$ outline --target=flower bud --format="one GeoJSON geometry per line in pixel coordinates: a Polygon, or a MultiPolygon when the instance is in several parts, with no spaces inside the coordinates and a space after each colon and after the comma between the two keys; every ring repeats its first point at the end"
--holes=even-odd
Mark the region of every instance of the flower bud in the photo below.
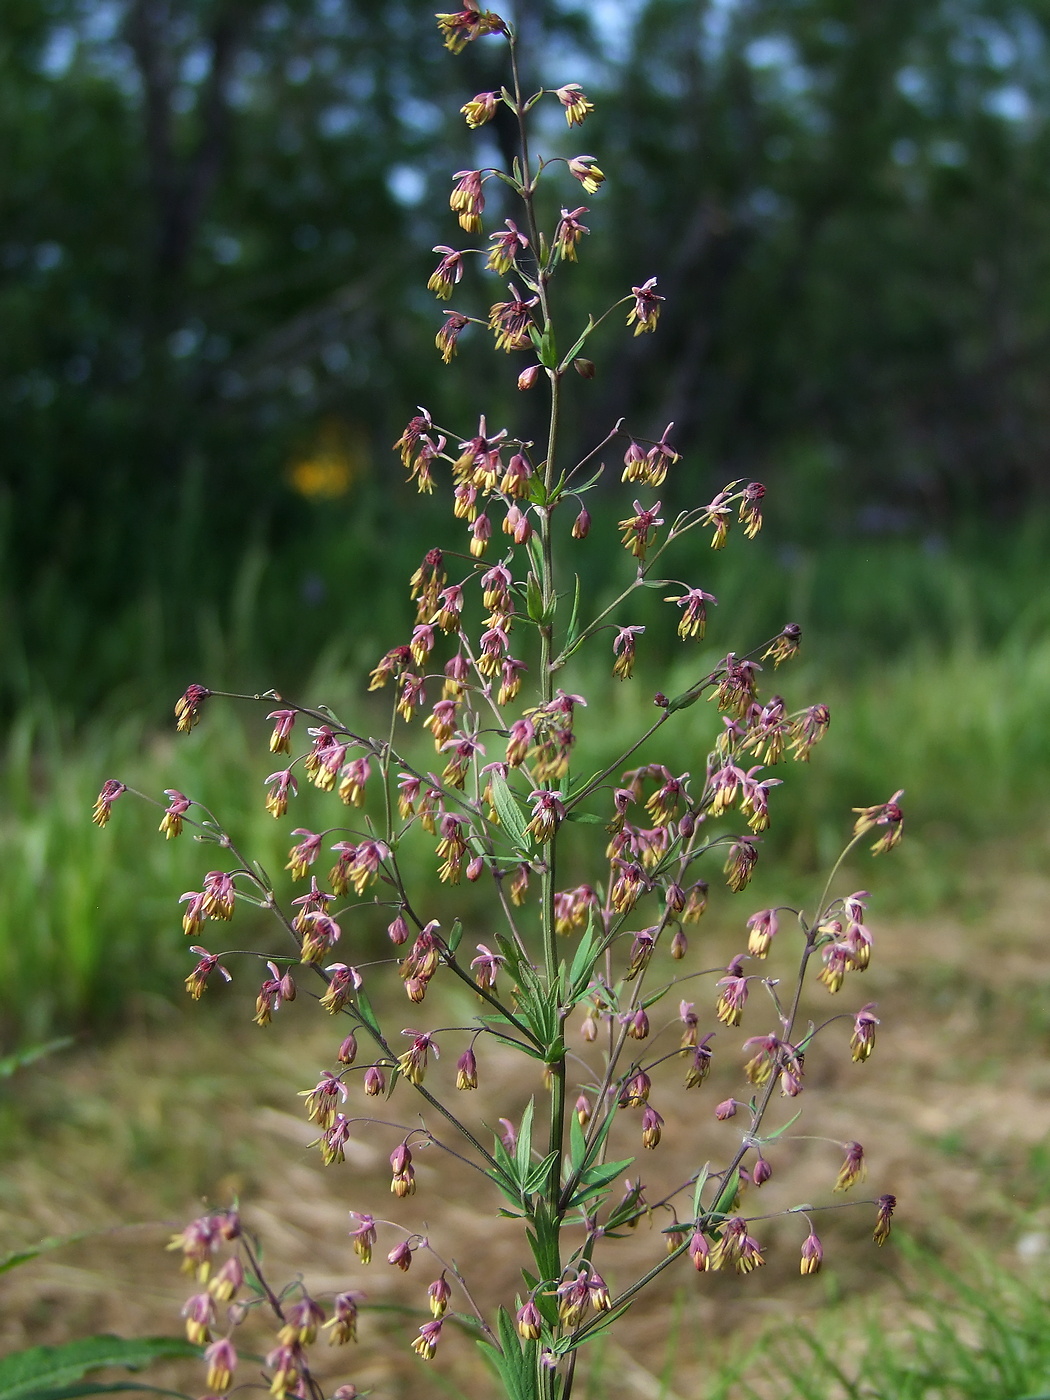
{"type": "Polygon", "coordinates": [[[468,1048],[457,1062],[457,1070],[456,1087],[460,1090],[472,1090],[477,1088],[478,1083],[476,1058],[472,1050],[468,1048]]]}
{"type": "Polygon", "coordinates": [[[441,1317],[446,1311],[451,1294],[451,1289],[443,1272],[440,1277],[430,1284],[428,1288],[428,1297],[430,1309],[434,1317],[441,1317]]]}
{"type": "Polygon", "coordinates": [[[412,1263],[412,1251],[407,1242],[403,1241],[390,1251],[387,1257],[389,1263],[404,1272],[408,1271],[412,1263]]]}
{"type": "Polygon", "coordinates": [[[821,1268],[823,1257],[823,1249],[819,1238],[811,1231],[810,1235],[806,1238],[801,1249],[800,1272],[803,1276],[817,1273],[821,1268]]]}
{"type": "Polygon", "coordinates": [[[364,1091],[366,1095],[373,1096],[381,1095],[386,1089],[385,1077],[378,1065],[372,1065],[366,1072],[364,1078],[364,1091]]]}
{"type": "Polygon", "coordinates": [[[528,1341],[536,1340],[541,1336],[542,1319],[538,1309],[530,1298],[519,1310],[516,1316],[516,1327],[521,1338],[528,1341]]]}

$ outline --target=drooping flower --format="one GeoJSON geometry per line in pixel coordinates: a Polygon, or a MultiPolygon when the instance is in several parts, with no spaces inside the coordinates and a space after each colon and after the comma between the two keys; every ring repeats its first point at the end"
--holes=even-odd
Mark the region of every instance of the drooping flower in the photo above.
{"type": "Polygon", "coordinates": [[[121,795],[127,790],[125,784],[115,779],[109,779],[104,783],[94,806],[92,818],[93,822],[101,828],[109,822],[112,806],[121,795]]]}
{"type": "Polygon", "coordinates": [[[853,1062],[865,1061],[871,1055],[875,1042],[875,1029],[879,1024],[878,1018],[874,1015],[875,1003],[868,1003],[855,1015],[854,1030],[850,1043],[853,1062]]]}
{"type": "Polygon", "coordinates": [[[483,179],[481,170],[463,170],[454,175],[455,184],[449,200],[450,208],[456,213],[461,226],[466,232],[475,233],[482,231],[481,217],[485,204],[485,200],[482,188],[483,179]]]}
{"type": "Polygon", "coordinates": [[[514,266],[519,253],[529,246],[527,237],[521,233],[513,221],[507,218],[504,230],[490,234],[491,247],[486,262],[486,268],[502,276],[506,275],[514,266]]]}
{"type": "Polygon", "coordinates": [[[504,20],[493,12],[481,9],[478,0],[465,0],[462,10],[449,13],[439,13],[435,17],[446,48],[453,53],[460,53],[471,42],[484,35],[495,33],[506,34],[507,30],[504,20]]]}
{"type": "Polygon", "coordinates": [[[582,124],[588,113],[594,110],[593,104],[589,101],[578,83],[569,83],[555,90],[555,94],[564,108],[567,124],[570,128],[582,124]]]}
{"type": "Polygon", "coordinates": [[[573,177],[579,180],[587,194],[594,194],[604,182],[606,177],[596,163],[596,158],[591,155],[581,155],[567,160],[568,168],[573,177]]]}
{"type": "Polygon", "coordinates": [[[613,674],[623,681],[633,675],[636,647],[635,638],[646,630],[643,626],[625,626],[619,628],[613,642],[614,661],[613,674]]]}
{"type": "Polygon", "coordinates": [[[444,363],[449,364],[456,353],[458,338],[469,322],[469,317],[454,311],[445,311],[445,322],[435,337],[435,344],[441,353],[444,363]]]}
{"type": "Polygon", "coordinates": [[[433,251],[442,254],[441,259],[427,283],[427,288],[441,300],[448,300],[452,293],[453,287],[461,281],[463,273],[463,253],[445,245],[434,246],[433,251]]]}
{"type": "Polygon", "coordinates": [[[854,1141],[845,1144],[845,1157],[837,1177],[834,1191],[846,1191],[857,1182],[863,1179],[866,1172],[863,1146],[859,1143],[854,1141]]]}
{"type": "Polygon", "coordinates": [[[622,532],[622,543],[636,558],[643,559],[649,547],[653,531],[665,522],[657,515],[661,505],[659,501],[650,509],[643,508],[640,502],[634,501],[635,514],[619,522],[619,527],[622,532]]]}
{"type": "Polygon", "coordinates": [[[199,722],[201,709],[205,700],[213,693],[205,687],[198,684],[191,684],[177,702],[174,708],[178,732],[187,732],[199,722]]]}
{"type": "Polygon", "coordinates": [[[582,206],[573,210],[561,209],[559,222],[554,235],[553,247],[558,256],[565,261],[577,261],[577,247],[582,237],[590,231],[580,220],[580,216],[588,212],[587,208],[582,206]]]}
{"type": "Polygon", "coordinates": [[[498,93],[491,91],[487,91],[478,94],[459,109],[464,116],[468,127],[473,130],[478,128],[492,120],[495,114],[498,101],[498,93]]]}
{"type": "Polygon", "coordinates": [[[192,804],[191,800],[179,791],[173,789],[164,791],[170,800],[158,829],[169,839],[176,837],[181,834],[183,824],[182,817],[192,804]]]}
{"type": "Polygon", "coordinates": [[[489,309],[489,326],[496,334],[496,348],[509,352],[526,348],[531,344],[529,329],[532,324],[531,309],[539,302],[537,297],[524,299],[512,283],[509,288],[511,295],[510,301],[494,303],[489,309]]]}
{"type": "Polygon", "coordinates": [[[660,303],[665,299],[654,291],[657,279],[653,276],[640,286],[633,286],[631,290],[635,299],[634,304],[627,316],[627,325],[635,325],[635,336],[655,330],[660,312],[660,303]]]}
{"type": "Polygon", "coordinates": [[[853,809],[858,815],[854,828],[854,835],[861,835],[877,826],[884,826],[887,831],[872,845],[872,853],[878,854],[888,851],[900,842],[903,832],[904,813],[898,803],[904,790],[897,790],[888,802],[867,808],[857,808],[853,809]]]}
{"type": "Polygon", "coordinates": [[[430,1360],[434,1357],[444,1322],[443,1317],[437,1317],[432,1321],[422,1324],[418,1335],[412,1344],[412,1348],[423,1360],[430,1360]]]}

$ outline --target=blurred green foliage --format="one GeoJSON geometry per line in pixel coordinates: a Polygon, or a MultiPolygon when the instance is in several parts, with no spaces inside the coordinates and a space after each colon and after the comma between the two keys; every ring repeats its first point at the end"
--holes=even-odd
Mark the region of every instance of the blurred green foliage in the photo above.
{"type": "MultiPolygon", "coordinates": [[[[906,788],[907,840],[874,870],[866,853],[855,861],[855,884],[876,889],[878,916],[981,904],[980,881],[1009,849],[1011,870],[1032,856],[1043,833],[1050,739],[1043,717],[1050,706],[1049,596],[1042,584],[1048,532],[1034,529],[997,557],[984,559],[964,541],[933,554],[885,541],[861,552],[847,543],[779,560],[770,540],[734,540],[726,551],[702,558],[702,580],[719,598],[703,646],[675,637],[676,610],[654,592],[639,651],[636,679],[618,683],[601,643],[564,672],[564,685],[589,697],[577,720],[579,772],[612,763],[652,717],[652,690],[683,691],[731,646],[742,652],[779,630],[787,607],[805,626],[801,657],[763,680],[795,709],[821,700],[831,708],[831,728],[808,765],[783,763],[755,879],[743,895],[725,889],[717,853],[701,873],[713,885],[708,925],[742,927],[753,910],[785,902],[810,903],[852,826],[851,808],[885,801],[898,786],[906,788]],[[973,847],[991,852],[986,862],[973,859],[973,847]]],[[[5,798],[0,819],[0,1050],[69,1031],[99,1031],[183,997],[181,984],[195,960],[180,929],[179,893],[199,888],[205,871],[222,863],[222,853],[185,835],[168,842],[157,831],[161,810],[123,796],[104,832],[90,825],[89,812],[104,779],[115,776],[162,804],[166,788],[178,788],[212,809],[248,858],[260,860],[288,893],[285,865],[295,826],[327,831],[343,809],[307,784],[281,823],[264,811],[264,777],[279,763],[267,751],[269,705],[210,699],[198,729],[176,737],[168,693],[155,708],[111,706],[85,724],[38,700],[21,706],[0,755],[5,798]]],[[[246,560],[234,608],[201,627],[208,684],[259,691],[275,680],[300,704],[325,703],[366,732],[386,732],[392,692],[366,693],[367,667],[405,630],[396,605],[368,612],[360,631],[335,632],[327,654],[300,675],[267,673],[272,649],[294,633],[295,620],[276,596],[261,602],[264,561],[246,560]]],[[[428,917],[465,920],[473,937],[485,938],[489,918],[483,889],[438,884],[430,845],[424,837],[400,855],[428,917]]],[[[722,723],[713,706],[690,708],[638,759],[698,770],[722,723]]],[[[382,955],[388,913],[366,901],[347,914],[345,940],[356,961],[382,955]]],[[[210,925],[201,937],[208,947],[260,948],[279,927],[243,906],[232,925],[210,925]]],[[[417,721],[397,738],[427,772],[436,763],[433,747],[417,721]]],[[[128,665],[136,654],[137,632],[124,636],[128,665]]],[[[607,795],[595,795],[593,812],[605,816],[607,795]]]]}
{"type": "MultiPolygon", "coordinates": [[[[0,131],[6,170],[0,197],[0,429],[3,445],[0,704],[41,694],[79,714],[134,685],[135,669],[166,676],[202,657],[200,624],[229,594],[251,543],[295,615],[296,662],[329,642],[337,579],[375,591],[377,561],[429,545],[431,509],[408,491],[388,446],[419,401],[456,432],[472,430],[479,409],[528,433],[532,400],[513,391],[519,356],[480,378],[480,344],[463,344],[468,374],[447,372],[430,346],[443,309],[423,290],[435,243],[461,242],[445,201],[455,167],[506,160],[508,135],[499,123],[469,137],[455,109],[474,92],[497,84],[495,52],[483,41],[450,61],[426,5],[338,0],[11,0],[0,9],[0,131]],[[134,668],[115,635],[141,638],[134,668]]],[[[569,133],[552,105],[548,151],[595,151],[610,180],[594,198],[578,278],[566,279],[578,318],[653,274],[666,298],[659,334],[634,340],[610,324],[597,339],[598,379],[577,385],[578,445],[586,448],[623,412],[638,431],[658,434],[669,418],[686,457],[667,495],[694,497],[736,475],[760,476],[790,509],[787,542],[806,551],[829,534],[944,530],[961,510],[1005,521],[1045,490],[1048,251],[1047,8],[1038,0],[747,0],[633,0],[600,9],[571,0],[530,0],[517,6],[537,84],[579,79],[598,105],[583,131],[569,133]]],[[[483,311],[499,284],[471,270],[455,303],[483,311]]],[[[486,230],[498,227],[503,210],[492,183],[486,230]]]]}

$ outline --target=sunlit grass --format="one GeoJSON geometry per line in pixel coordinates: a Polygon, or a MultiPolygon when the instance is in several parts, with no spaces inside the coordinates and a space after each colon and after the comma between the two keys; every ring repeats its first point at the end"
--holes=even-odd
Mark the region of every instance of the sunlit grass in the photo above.
{"type": "MultiPolygon", "coordinates": [[[[579,769],[609,763],[653,716],[654,675],[667,694],[688,686],[730,646],[742,650],[797,616],[806,627],[801,658],[762,679],[796,708],[820,699],[832,708],[831,730],[808,764],[784,763],[755,883],[745,895],[721,898],[727,916],[737,921],[765,903],[807,898],[850,830],[852,807],[880,802],[904,787],[908,838],[881,871],[859,867],[858,882],[875,884],[881,909],[930,911],[946,901],[964,904],[980,866],[971,851],[992,849],[1023,868],[1045,828],[1045,789],[1050,770],[1050,607],[1034,539],[1021,538],[998,570],[982,558],[889,545],[780,560],[770,548],[759,565],[745,548],[701,557],[694,570],[721,600],[700,654],[676,643],[659,590],[640,596],[638,616],[647,623],[636,679],[622,684],[609,677],[601,643],[582,671],[565,670],[563,685],[587,693],[590,704],[579,716],[579,769]]],[[[187,838],[166,842],[156,833],[160,812],[123,799],[105,832],[90,825],[90,807],[104,778],[116,776],[156,798],[174,786],[212,807],[246,853],[276,873],[285,864],[293,825],[320,829],[343,820],[331,800],[307,790],[284,824],[264,812],[262,780],[275,764],[266,750],[265,709],[213,699],[198,730],[176,738],[170,725],[171,690],[138,709],[131,700],[140,652],[131,646],[120,666],[109,660],[119,700],[86,722],[73,723],[67,710],[41,697],[23,704],[10,726],[1,766],[5,797],[0,818],[0,993],[7,1046],[89,1026],[104,1027],[179,992],[191,961],[180,929],[179,894],[196,887],[219,853],[187,838]]],[[[224,621],[202,613],[199,678],[213,684],[268,685],[267,649],[257,645],[264,609],[266,563],[250,558],[224,621]]],[[[364,726],[386,723],[364,692],[363,674],[397,634],[377,638],[381,623],[408,609],[404,599],[366,610],[368,633],[338,636],[294,697],[311,704],[326,700],[364,726]]],[[[721,723],[713,707],[702,701],[675,718],[646,757],[697,771],[721,723]]],[[[473,905],[477,891],[440,889],[431,872],[414,871],[437,914],[473,905]]],[[[240,946],[259,946],[250,911],[231,926],[240,946]]],[[[382,925],[376,913],[357,922],[364,934],[382,925]]]]}

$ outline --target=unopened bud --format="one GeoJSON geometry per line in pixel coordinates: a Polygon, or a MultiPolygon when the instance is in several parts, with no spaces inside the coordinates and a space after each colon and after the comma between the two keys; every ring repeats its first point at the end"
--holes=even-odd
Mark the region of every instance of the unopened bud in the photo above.
{"type": "Polygon", "coordinates": [[[428,1299],[431,1312],[436,1317],[440,1317],[445,1313],[451,1294],[451,1289],[443,1273],[440,1277],[428,1286],[428,1299]]]}
{"type": "Polygon", "coordinates": [[[366,1072],[364,1078],[364,1091],[366,1095],[373,1096],[381,1095],[386,1088],[385,1077],[381,1069],[376,1065],[372,1065],[366,1072]]]}
{"type": "Polygon", "coordinates": [[[476,1058],[472,1050],[468,1048],[457,1062],[457,1072],[456,1087],[460,1090],[472,1090],[477,1088],[478,1083],[476,1058]]]}
{"type": "Polygon", "coordinates": [[[541,1334],[542,1319],[538,1309],[533,1301],[529,1299],[516,1314],[516,1326],[520,1337],[524,1340],[537,1340],[541,1334]]]}

